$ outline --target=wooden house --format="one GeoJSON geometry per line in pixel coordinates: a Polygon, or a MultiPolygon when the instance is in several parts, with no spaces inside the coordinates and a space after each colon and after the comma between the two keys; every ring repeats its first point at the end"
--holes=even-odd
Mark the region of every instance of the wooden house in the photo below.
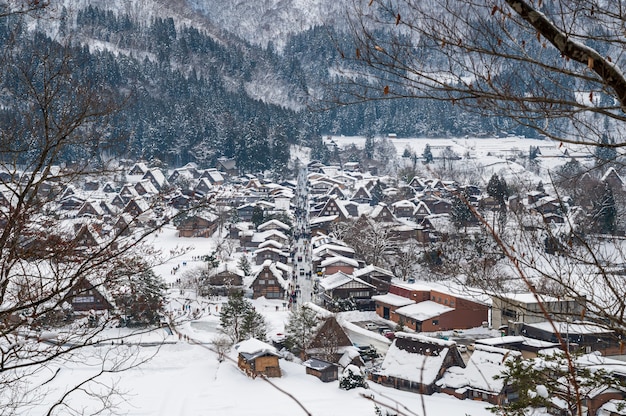
{"type": "Polygon", "coordinates": [[[166,177],[160,169],[154,168],[155,169],[150,169],[143,175],[142,180],[148,179],[154,186],[160,192],[168,183],[166,177]]]}
{"type": "Polygon", "coordinates": [[[405,199],[403,200],[397,201],[391,204],[392,210],[395,217],[400,218],[412,218],[417,207],[410,201],[405,199]]]}
{"type": "Polygon", "coordinates": [[[232,158],[221,157],[217,159],[216,165],[216,169],[223,172],[229,176],[236,176],[238,172],[237,171],[236,161],[232,158]]]}
{"type": "Polygon", "coordinates": [[[264,247],[258,249],[254,251],[255,263],[257,265],[263,264],[266,260],[270,260],[272,262],[278,262],[286,264],[289,258],[289,253],[283,251],[279,249],[271,247],[264,247]]]}
{"type": "Polygon", "coordinates": [[[146,164],[142,162],[136,162],[131,168],[128,172],[129,175],[143,175],[149,170],[146,164]]]}
{"type": "Polygon", "coordinates": [[[382,223],[392,223],[397,221],[389,206],[383,203],[380,203],[373,207],[372,211],[369,213],[368,217],[377,222],[382,223]]]}
{"type": "Polygon", "coordinates": [[[337,255],[335,256],[326,258],[320,262],[319,266],[323,271],[324,275],[330,275],[334,274],[338,272],[342,272],[350,276],[359,265],[358,261],[352,258],[345,257],[341,255],[337,255]]]}
{"type": "Polygon", "coordinates": [[[436,383],[450,367],[456,366],[464,369],[465,365],[454,341],[445,340],[427,337],[422,335],[402,332],[396,332],[394,341],[387,352],[381,366],[370,374],[370,379],[374,382],[386,386],[402,390],[429,395],[437,391],[436,383]]]}
{"type": "MultiPolygon", "coordinates": [[[[325,317],[323,322],[315,334],[308,346],[305,352],[307,357],[321,360],[333,363],[338,363],[348,349],[355,349],[353,343],[336,319],[334,315],[330,315],[325,317]]],[[[362,362],[356,364],[362,364],[362,362]]]]}
{"type": "Polygon", "coordinates": [[[392,278],[395,276],[391,271],[372,265],[368,265],[368,266],[355,270],[352,275],[363,280],[368,283],[373,284],[376,288],[376,292],[380,294],[388,293],[392,278]]]}
{"type": "Polygon", "coordinates": [[[104,212],[100,204],[96,201],[85,201],[78,211],[76,215],[79,217],[84,216],[86,217],[101,218],[104,216],[104,212]]]}
{"type": "Polygon", "coordinates": [[[419,201],[416,206],[413,215],[416,221],[420,222],[424,219],[432,214],[430,209],[426,203],[422,201],[419,201]]]}
{"type": "Polygon", "coordinates": [[[253,298],[265,297],[268,299],[285,299],[289,286],[289,280],[291,273],[291,268],[281,263],[276,263],[266,259],[259,269],[254,272],[252,276],[252,280],[249,286],[253,293],[253,298]]]}
{"type": "Polygon", "coordinates": [[[289,232],[291,227],[283,222],[276,219],[272,219],[268,221],[261,224],[256,228],[259,232],[271,230],[278,230],[284,233],[289,232]]]}
{"type": "Polygon", "coordinates": [[[244,285],[244,272],[238,269],[229,268],[227,263],[222,263],[216,268],[211,270],[208,276],[207,285],[202,290],[202,295],[205,296],[209,295],[216,296],[227,296],[235,292],[242,292],[244,285]]]}
{"type": "Polygon", "coordinates": [[[467,399],[485,401],[495,405],[501,405],[506,404],[516,399],[517,395],[512,386],[505,383],[503,378],[494,378],[505,370],[507,362],[521,359],[521,352],[501,348],[477,344],[466,367],[450,367],[436,383],[439,391],[456,397],[460,399],[467,399]]]}
{"type": "Polygon", "coordinates": [[[329,198],[326,202],[322,209],[320,211],[317,217],[323,217],[337,215],[338,217],[338,221],[344,221],[348,219],[349,215],[339,200],[335,198],[329,198]]]}
{"type": "Polygon", "coordinates": [[[158,194],[159,191],[157,189],[151,181],[147,179],[143,179],[135,183],[134,187],[136,191],[139,196],[152,196],[158,194]]]}
{"type": "Polygon", "coordinates": [[[145,213],[150,209],[150,205],[142,198],[137,198],[135,199],[131,199],[125,206],[123,210],[124,213],[128,213],[136,217],[141,215],[145,213]]]}
{"type": "Polygon", "coordinates": [[[207,195],[209,193],[213,190],[213,186],[209,180],[209,179],[205,177],[201,177],[198,181],[198,182],[194,188],[194,191],[199,194],[203,195],[207,195]]]}
{"type": "Polygon", "coordinates": [[[338,366],[335,364],[330,362],[315,358],[311,358],[303,363],[306,369],[306,373],[314,376],[318,378],[324,382],[329,382],[333,381],[338,380],[338,366]]]}
{"type": "Polygon", "coordinates": [[[341,300],[351,299],[356,303],[358,310],[374,310],[374,304],[371,298],[375,293],[377,287],[359,278],[338,271],[337,273],[327,276],[320,280],[319,285],[322,290],[321,299],[325,306],[332,308],[336,301],[341,300]]]}
{"type": "Polygon", "coordinates": [[[218,226],[217,218],[213,215],[203,215],[205,216],[195,215],[190,217],[183,219],[177,227],[179,237],[203,237],[207,238],[212,236],[215,232],[218,226]]]}
{"type": "Polygon", "coordinates": [[[71,305],[74,311],[80,313],[92,311],[99,312],[108,311],[114,309],[112,302],[110,302],[104,294],[103,287],[94,285],[86,279],[82,279],[72,287],[68,293],[66,299],[71,305]]]}
{"type": "Polygon", "coordinates": [[[258,375],[262,375],[268,377],[281,377],[281,371],[279,363],[279,354],[276,348],[264,342],[253,338],[240,342],[236,347],[238,354],[238,367],[244,371],[249,376],[254,378],[258,375]]]}

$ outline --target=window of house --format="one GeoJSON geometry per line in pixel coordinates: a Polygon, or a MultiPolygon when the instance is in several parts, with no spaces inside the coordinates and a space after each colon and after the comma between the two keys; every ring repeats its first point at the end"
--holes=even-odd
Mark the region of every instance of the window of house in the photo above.
{"type": "Polygon", "coordinates": [[[508,318],[512,318],[510,319],[515,320],[517,319],[517,315],[516,311],[510,309],[504,308],[502,311],[502,316],[508,318]]]}
{"type": "Polygon", "coordinates": [[[434,326],[439,325],[439,324],[438,320],[433,320],[432,323],[434,326]]]}
{"type": "Polygon", "coordinates": [[[450,305],[451,307],[455,307],[455,301],[450,301],[450,305]]]}
{"type": "Polygon", "coordinates": [[[444,299],[444,304],[447,305],[448,303],[448,299],[444,299]]]}
{"type": "Polygon", "coordinates": [[[77,296],[73,299],[73,303],[91,303],[95,302],[95,297],[93,296],[77,296]]]}
{"type": "Polygon", "coordinates": [[[367,297],[369,296],[369,292],[365,291],[357,291],[353,292],[350,292],[349,296],[352,297],[358,298],[359,297],[367,297]]]}
{"type": "Polygon", "coordinates": [[[262,279],[258,281],[259,286],[260,285],[264,285],[265,284],[265,280],[262,280],[262,279]]]}
{"type": "Polygon", "coordinates": [[[275,281],[273,280],[267,280],[267,284],[270,285],[276,284],[275,283],[275,281]]]}

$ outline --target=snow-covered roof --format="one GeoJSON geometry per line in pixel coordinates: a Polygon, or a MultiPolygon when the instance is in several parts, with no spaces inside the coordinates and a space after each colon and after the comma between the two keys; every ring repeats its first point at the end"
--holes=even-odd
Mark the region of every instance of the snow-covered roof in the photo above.
{"type": "Polygon", "coordinates": [[[501,374],[506,367],[506,362],[512,360],[517,359],[521,357],[521,353],[517,351],[477,344],[475,349],[466,365],[466,369],[457,366],[449,368],[441,379],[437,381],[437,385],[444,387],[448,387],[457,389],[465,387],[470,387],[477,390],[497,394],[501,392],[504,386],[504,379],[494,379],[495,376],[501,374]]]}
{"type": "Polygon", "coordinates": [[[374,272],[392,277],[394,277],[394,273],[386,269],[381,268],[377,266],[372,265],[368,265],[360,269],[354,271],[353,274],[354,276],[358,277],[374,272]]]}
{"type": "Polygon", "coordinates": [[[368,287],[372,288],[376,287],[368,283],[359,278],[349,275],[348,275],[340,271],[322,279],[319,284],[326,290],[332,290],[351,282],[355,282],[359,283],[364,287],[368,287]]]}
{"type": "Polygon", "coordinates": [[[330,257],[321,262],[320,265],[322,267],[327,267],[334,264],[339,263],[344,263],[351,266],[356,267],[358,267],[358,261],[347,257],[341,256],[336,256],[334,257],[330,257]]]}
{"type": "Polygon", "coordinates": [[[432,384],[437,378],[450,348],[455,345],[455,341],[447,341],[428,337],[417,334],[412,334],[401,332],[397,332],[396,337],[389,349],[380,368],[376,373],[382,375],[395,377],[406,380],[414,381],[428,385],[432,384]],[[412,348],[408,351],[397,345],[403,339],[409,340],[413,344],[417,345],[420,348],[412,348]]]}
{"type": "Polygon", "coordinates": [[[420,322],[432,318],[439,316],[455,309],[429,300],[421,302],[401,307],[396,310],[397,314],[413,319],[420,322]]]}
{"type": "Polygon", "coordinates": [[[265,231],[254,233],[251,241],[260,243],[272,238],[275,237],[285,241],[288,241],[289,238],[283,233],[277,230],[273,229],[265,231]]]}
{"type": "Polygon", "coordinates": [[[315,225],[334,221],[340,216],[336,215],[332,215],[330,216],[326,216],[311,218],[310,222],[310,225],[315,225]]]}
{"type": "Polygon", "coordinates": [[[401,307],[413,304],[416,302],[405,297],[389,293],[388,294],[371,296],[374,301],[375,301],[387,304],[393,306],[401,307]]]}
{"type": "Polygon", "coordinates": [[[281,229],[286,231],[290,229],[290,226],[276,219],[272,219],[270,220],[265,222],[259,225],[257,228],[260,231],[262,231],[273,226],[281,229]]]}
{"type": "MultiPolygon", "coordinates": [[[[553,322],[558,332],[562,334],[594,334],[611,333],[615,331],[602,327],[589,322],[578,322],[553,322]]],[[[552,323],[547,321],[543,322],[528,324],[524,324],[527,326],[542,330],[548,332],[553,332],[552,323]]]]}
{"type": "Polygon", "coordinates": [[[251,338],[241,342],[235,346],[235,347],[240,354],[244,355],[246,359],[252,359],[264,355],[269,354],[279,356],[277,349],[271,345],[259,340],[255,338],[251,338]]]}

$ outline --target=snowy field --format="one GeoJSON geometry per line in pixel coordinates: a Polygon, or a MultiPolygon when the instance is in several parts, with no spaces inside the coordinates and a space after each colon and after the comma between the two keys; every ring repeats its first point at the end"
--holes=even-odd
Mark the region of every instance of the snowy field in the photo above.
{"type": "MultiPolygon", "coordinates": [[[[72,364],[52,365],[40,377],[44,381],[58,371],[56,379],[47,386],[49,390],[26,414],[43,414],[68,388],[98,372],[101,367],[101,357],[121,357],[128,353],[136,361],[147,359],[145,363],[123,372],[105,374],[100,380],[115,387],[123,396],[110,398],[105,414],[182,416],[193,415],[290,416],[307,414],[325,416],[375,415],[374,402],[364,396],[372,397],[391,406],[406,406],[412,415],[462,415],[485,416],[490,414],[485,403],[466,400],[462,401],[443,394],[427,396],[404,392],[369,383],[370,388],[345,391],[338,388],[338,381],[325,383],[305,373],[305,367],[297,362],[280,360],[283,377],[271,380],[275,387],[260,378],[251,379],[237,368],[235,350],[230,352],[231,360],[218,362],[216,353],[210,349],[210,343],[219,332],[219,301],[197,302],[192,292],[171,289],[170,310],[180,324],[178,328],[182,336],[159,329],[151,333],[126,338],[124,344],[85,348],[72,364]],[[182,312],[182,304],[191,304],[191,310],[204,310],[198,319],[191,319],[182,312]],[[281,390],[294,396],[302,404],[303,408],[286,394],[281,390]]],[[[186,248],[185,254],[168,260],[155,269],[168,283],[176,280],[184,270],[203,266],[202,261],[194,261],[195,256],[206,254],[213,249],[212,239],[178,238],[171,226],[155,237],[153,243],[168,255],[186,248]],[[176,275],[170,271],[177,266],[181,267],[176,275]]],[[[280,302],[262,299],[254,300],[255,308],[267,318],[269,335],[283,332],[289,313],[280,302]]],[[[89,415],[98,408],[96,403],[84,393],[70,395],[69,403],[89,415]]],[[[88,390],[98,392],[98,385],[92,385],[88,390]]],[[[353,324],[355,332],[365,330],[353,324]]],[[[110,331],[129,331],[126,329],[114,329],[110,331]]]]}

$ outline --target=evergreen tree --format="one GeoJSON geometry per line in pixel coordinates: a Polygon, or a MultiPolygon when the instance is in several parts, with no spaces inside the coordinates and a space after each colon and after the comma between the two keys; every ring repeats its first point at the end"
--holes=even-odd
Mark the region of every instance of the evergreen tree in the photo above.
{"type": "Polygon", "coordinates": [[[377,180],[376,184],[374,186],[370,191],[371,197],[370,205],[373,206],[377,205],[381,202],[383,201],[384,197],[383,189],[380,180],[377,180]]]}
{"type": "Polygon", "coordinates": [[[228,301],[222,308],[220,312],[220,323],[222,332],[230,338],[233,343],[237,343],[250,337],[255,337],[263,340],[265,337],[266,326],[263,316],[256,312],[250,302],[244,298],[242,292],[235,292],[229,296],[228,301]]]}
{"type": "MultiPolygon", "coordinates": [[[[555,409],[555,403],[562,403],[561,407],[573,412],[567,414],[582,414],[577,409],[581,403],[577,398],[576,390],[581,394],[598,389],[613,388],[624,389],[624,382],[614,375],[601,368],[600,364],[584,366],[583,361],[576,365],[576,375],[570,372],[565,352],[559,351],[553,354],[548,354],[534,360],[514,359],[505,360],[503,373],[494,378],[502,380],[512,390],[518,392],[517,400],[504,403],[491,409],[496,415],[519,416],[525,416],[533,413],[533,409],[555,409]]],[[[571,360],[575,363],[580,359],[580,355],[571,353],[571,360]]]]}
{"type": "Polygon", "coordinates": [[[249,276],[251,271],[251,265],[246,255],[242,255],[239,259],[237,265],[242,272],[243,272],[245,276],[249,276]]]}
{"type": "Polygon", "coordinates": [[[616,141],[612,138],[610,138],[605,134],[603,134],[599,146],[595,147],[595,155],[597,159],[597,164],[605,164],[608,162],[614,161],[617,157],[617,151],[615,147],[613,147],[616,141]]]}
{"type": "Polygon", "coordinates": [[[314,336],[317,327],[319,323],[316,312],[309,308],[305,307],[299,307],[290,313],[288,322],[285,328],[287,336],[287,343],[290,349],[294,350],[301,353],[303,360],[304,358],[304,353],[314,336]]]}
{"type": "Polygon", "coordinates": [[[253,209],[251,220],[252,223],[257,227],[265,222],[265,214],[263,210],[260,206],[256,205],[253,209]]]}
{"type": "Polygon", "coordinates": [[[425,146],[422,156],[424,158],[424,162],[425,164],[429,164],[433,162],[434,158],[432,153],[430,145],[427,143],[425,146]]]}
{"type": "MultiPolygon", "coordinates": [[[[117,307],[124,315],[122,324],[128,326],[140,326],[154,324],[159,321],[165,302],[167,287],[161,278],[156,275],[153,270],[148,268],[138,271],[133,267],[128,267],[117,271],[108,281],[107,286],[114,300],[117,307]]],[[[134,267],[143,262],[138,262],[134,267]]]]}
{"type": "Polygon", "coordinates": [[[464,190],[459,195],[455,196],[452,202],[452,206],[451,217],[453,224],[459,229],[467,227],[474,217],[474,215],[471,210],[468,204],[469,204],[468,196],[464,190]]]}
{"type": "Polygon", "coordinates": [[[602,233],[614,234],[616,230],[617,212],[616,204],[612,188],[605,182],[604,192],[596,206],[594,217],[595,222],[597,223],[602,233]]]}
{"type": "Polygon", "coordinates": [[[368,159],[372,159],[374,155],[375,145],[374,139],[372,135],[368,135],[366,139],[364,147],[365,157],[368,159]]]}
{"type": "Polygon", "coordinates": [[[499,204],[501,208],[505,206],[505,202],[509,195],[509,189],[503,177],[499,177],[495,172],[490,179],[487,186],[487,191],[488,195],[494,198],[499,204]]]}

